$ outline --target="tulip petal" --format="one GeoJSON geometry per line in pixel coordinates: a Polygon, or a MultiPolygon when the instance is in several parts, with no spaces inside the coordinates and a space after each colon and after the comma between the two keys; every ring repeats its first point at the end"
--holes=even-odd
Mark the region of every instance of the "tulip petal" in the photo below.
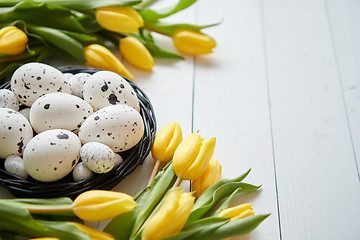
{"type": "Polygon", "coordinates": [[[7,26],[9,27],[5,27],[0,30],[0,52],[1,54],[10,55],[17,55],[25,51],[28,41],[27,35],[21,30],[14,26],[7,26]]]}
{"type": "Polygon", "coordinates": [[[179,29],[174,32],[172,36],[175,47],[181,52],[187,54],[207,54],[212,52],[212,49],[216,47],[216,41],[211,37],[198,31],[197,31],[190,29],[179,29]]]}
{"type": "Polygon", "coordinates": [[[115,238],[111,235],[108,233],[95,229],[79,223],[75,222],[72,223],[82,232],[87,235],[92,239],[90,240],[115,240],[115,238]]]}

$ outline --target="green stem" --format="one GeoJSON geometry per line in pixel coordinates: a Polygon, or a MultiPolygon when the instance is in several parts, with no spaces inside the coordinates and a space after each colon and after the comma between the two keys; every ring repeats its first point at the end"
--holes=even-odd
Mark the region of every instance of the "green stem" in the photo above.
{"type": "Polygon", "coordinates": [[[142,28],[146,29],[150,31],[158,33],[166,36],[171,37],[171,34],[170,34],[163,32],[160,31],[150,27],[146,25],[145,24],[142,28]]]}
{"type": "Polygon", "coordinates": [[[48,206],[42,206],[26,205],[22,206],[22,207],[32,213],[44,214],[51,213],[57,213],[72,212],[72,205],[66,205],[48,206]]]}

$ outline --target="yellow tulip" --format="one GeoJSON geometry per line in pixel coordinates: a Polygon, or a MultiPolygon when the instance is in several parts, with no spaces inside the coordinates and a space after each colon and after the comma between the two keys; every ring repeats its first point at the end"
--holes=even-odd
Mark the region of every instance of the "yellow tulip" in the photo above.
{"type": "Polygon", "coordinates": [[[111,219],[117,216],[128,212],[133,209],[137,205],[133,198],[133,197],[123,193],[111,191],[101,190],[91,190],[81,194],[74,200],[72,208],[74,213],[83,220],[88,221],[101,221],[111,219]]]}
{"type": "Polygon", "coordinates": [[[174,123],[169,124],[160,129],[158,133],[156,134],[153,145],[151,151],[153,158],[163,162],[167,162],[171,160],[173,157],[175,151],[178,146],[182,140],[182,132],[180,124],[178,122],[174,122],[174,123]]]}
{"type": "Polygon", "coordinates": [[[157,212],[151,217],[145,226],[143,231],[142,240],[158,240],[176,233],[180,232],[187,220],[193,207],[194,203],[194,198],[191,193],[183,193],[181,189],[178,188],[173,190],[169,193],[157,212]]]}
{"type": "Polygon", "coordinates": [[[172,36],[174,45],[180,52],[187,54],[194,55],[203,54],[207,54],[212,52],[212,49],[216,47],[216,41],[211,37],[198,31],[189,29],[179,29],[174,32],[172,36]]]}
{"type": "Polygon", "coordinates": [[[110,234],[93,228],[86,226],[80,223],[74,222],[72,223],[83,233],[89,236],[91,240],[115,240],[115,238],[110,234]]]}
{"type": "Polygon", "coordinates": [[[222,167],[217,159],[213,159],[208,165],[203,175],[192,182],[192,190],[194,190],[195,191],[195,195],[197,198],[209,187],[220,180],[222,167]]]}
{"type": "Polygon", "coordinates": [[[7,26],[9,27],[5,27],[0,30],[0,52],[1,54],[10,55],[16,55],[22,53],[26,48],[28,41],[27,35],[21,30],[14,26],[7,26]]]}
{"type": "Polygon", "coordinates": [[[112,71],[121,75],[131,80],[135,79],[134,78],[133,75],[129,72],[116,56],[109,50],[105,47],[101,45],[97,44],[93,44],[86,46],[84,49],[84,56],[86,60],[86,61],[85,65],[96,68],[112,71]]]}
{"type": "Polygon", "coordinates": [[[41,237],[39,238],[32,238],[27,240],[61,240],[59,238],[51,237],[41,237]]]}
{"type": "Polygon", "coordinates": [[[95,13],[96,19],[100,26],[106,29],[114,32],[125,33],[134,33],[138,32],[138,28],[143,26],[144,23],[142,18],[138,12],[131,7],[115,6],[109,6],[97,8],[95,13]]]}
{"type": "Polygon", "coordinates": [[[122,56],[128,62],[134,66],[140,69],[145,70],[151,70],[154,65],[154,61],[152,56],[146,47],[137,39],[133,37],[129,36],[121,39],[119,45],[119,49],[122,56]]]}
{"type": "Polygon", "coordinates": [[[181,142],[175,151],[173,158],[173,168],[177,176],[182,179],[189,180],[194,180],[200,177],[205,171],[209,162],[212,157],[214,151],[215,145],[215,138],[203,140],[198,133],[192,133],[181,142]]]}
{"type": "Polygon", "coordinates": [[[246,203],[247,204],[242,204],[231,208],[223,209],[218,215],[218,217],[226,217],[231,218],[228,220],[235,220],[247,217],[255,214],[254,210],[253,212],[252,204],[246,203]]]}

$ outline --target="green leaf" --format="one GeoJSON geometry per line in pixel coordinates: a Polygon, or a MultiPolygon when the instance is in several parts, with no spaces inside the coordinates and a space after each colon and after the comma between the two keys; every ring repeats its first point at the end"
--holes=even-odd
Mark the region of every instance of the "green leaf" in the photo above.
{"type": "Polygon", "coordinates": [[[134,208],[133,210],[127,213],[120,215],[116,217],[105,227],[104,231],[112,235],[113,235],[116,240],[128,240],[130,236],[131,232],[134,222],[135,218],[134,213],[134,208]]]}
{"type": "Polygon", "coordinates": [[[67,35],[72,38],[77,40],[81,42],[92,42],[97,40],[97,37],[91,35],[78,33],[69,31],[61,30],[61,32],[67,35]]]}
{"type": "Polygon", "coordinates": [[[221,210],[228,208],[231,202],[236,195],[241,192],[241,188],[240,188],[238,189],[237,189],[223,202],[219,208],[210,215],[211,216],[215,217],[216,216],[220,213],[221,210]]]}
{"type": "Polygon", "coordinates": [[[62,197],[58,198],[45,199],[29,198],[25,198],[9,199],[3,201],[15,202],[24,204],[29,205],[70,205],[74,202],[69,198],[67,197],[62,197]]]}
{"type": "Polygon", "coordinates": [[[202,217],[217,203],[222,199],[227,196],[231,193],[236,189],[241,193],[252,192],[257,190],[261,186],[255,186],[250,184],[238,182],[233,182],[231,183],[227,183],[223,185],[217,189],[213,192],[212,198],[209,203],[199,206],[194,207],[189,218],[187,222],[187,224],[191,223],[196,220],[200,219],[202,217]]]}
{"type": "Polygon", "coordinates": [[[47,234],[44,236],[48,236],[55,237],[60,239],[83,240],[91,240],[91,238],[87,235],[81,232],[73,223],[69,222],[49,221],[43,221],[39,220],[38,222],[42,225],[46,227],[48,230],[45,234],[47,234]]]}
{"type": "Polygon", "coordinates": [[[172,24],[161,22],[153,22],[147,21],[149,22],[145,22],[145,27],[150,30],[164,34],[170,36],[178,29],[186,28],[187,29],[191,29],[199,31],[206,28],[215,26],[220,24],[221,22],[216,23],[212,24],[204,25],[195,25],[182,23],[180,24],[172,24]]]}
{"type": "Polygon", "coordinates": [[[223,239],[234,236],[246,235],[252,231],[271,214],[257,214],[252,216],[247,217],[238,220],[230,221],[217,228],[215,228],[209,231],[207,230],[200,231],[197,233],[185,239],[187,240],[197,240],[201,239],[212,240],[216,240],[223,239]]]}
{"type": "Polygon", "coordinates": [[[56,29],[39,26],[32,25],[28,24],[27,27],[28,31],[36,34],[37,35],[41,37],[45,44],[56,47],[56,48],[60,49],[66,53],[74,58],[83,62],[85,62],[85,61],[82,44],[73,38],[56,29]]]}
{"type": "Polygon", "coordinates": [[[80,24],[70,10],[60,6],[41,2],[23,1],[11,7],[6,7],[0,8],[0,22],[10,22],[18,20],[22,20],[28,23],[36,25],[40,25],[45,27],[54,28],[76,32],[85,33],[87,32],[85,28],[80,24]]]}
{"type": "MultiPolygon", "coordinates": [[[[43,2],[50,3],[69,8],[73,9],[82,10],[89,10],[105,6],[129,6],[137,4],[141,2],[141,0],[32,0],[32,2],[40,3],[43,2]]],[[[17,3],[21,2],[23,0],[2,0],[0,3],[0,7],[3,6],[10,6],[17,3]]]]}
{"type": "Polygon", "coordinates": [[[158,19],[165,18],[174,14],[187,8],[197,1],[198,0],[181,0],[174,6],[170,7],[155,11],[156,10],[153,10],[146,8],[140,11],[140,14],[144,20],[145,21],[157,21],[158,19]]]}
{"type": "Polygon", "coordinates": [[[163,169],[161,172],[159,172],[151,184],[149,190],[143,195],[135,209],[135,213],[136,218],[131,235],[132,236],[138,232],[138,231],[159,203],[166,193],[173,185],[176,179],[176,177],[172,167],[172,162],[169,162],[163,169]]]}

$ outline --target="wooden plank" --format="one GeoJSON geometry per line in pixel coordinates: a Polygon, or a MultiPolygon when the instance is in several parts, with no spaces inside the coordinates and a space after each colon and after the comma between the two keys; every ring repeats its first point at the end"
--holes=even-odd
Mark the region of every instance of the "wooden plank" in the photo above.
{"type": "Polygon", "coordinates": [[[267,59],[268,65],[271,106],[279,200],[282,239],[357,239],[359,235],[360,208],[359,204],[360,194],[359,182],[357,174],[351,140],[336,63],[337,60],[333,50],[329,25],[323,0],[308,0],[294,1],[276,0],[264,2],[264,11],[267,59]]]}
{"type": "MultiPolygon", "coordinates": [[[[239,175],[252,167],[252,171],[246,181],[258,185],[263,184],[262,190],[256,193],[247,195],[237,198],[234,204],[238,204],[246,202],[253,202],[254,210],[258,213],[271,213],[273,214],[252,233],[246,239],[279,239],[279,229],[273,160],[266,77],[266,70],[264,60],[264,55],[260,1],[245,0],[241,1],[228,1],[219,5],[219,1],[213,0],[199,2],[198,15],[198,24],[212,23],[224,19],[220,26],[203,31],[213,36],[217,40],[218,46],[212,55],[206,56],[200,56],[196,58],[194,103],[194,131],[198,131],[203,138],[217,137],[217,141],[214,156],[219,159],[223,167],[223,178],[231,178],[239,175]]],[[[244,239],[239,237],[233,239],[244,239]]]]}
{"type": "Polygon", "coordinates": [[[341,81],[344,96],[347,110],[354,150],[356,154],[358,172],[360,173],[360,102],[360,72],[359,68],[360,64],[360,47],[358,43],[360,42],[360,31],[359,27],[360,19],[360,2],[356,0],[345,0],[341,1],[327,0],[326,8],[332,30],[331,32],[333,40],[334,50],[337,57],[337,64],[339,77],[341,81]]]}

